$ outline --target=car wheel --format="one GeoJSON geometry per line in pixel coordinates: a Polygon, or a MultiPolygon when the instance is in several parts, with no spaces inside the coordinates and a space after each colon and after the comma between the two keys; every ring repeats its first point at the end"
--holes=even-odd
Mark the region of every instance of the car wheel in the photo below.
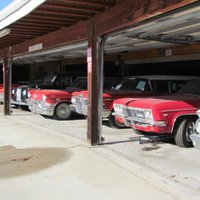
{"type": "Polygon", "coordinates": [[[120,128],[125,128],[125,126],[126,128],[125,123],[122,123],[116,120],[116,117],[113,115],[111,114],[114,112],[112,112],[109,117],[108,120],[109,118],[109,125],[111,128],[122,129],[120,128]]]}
{"type": "Polygon", "coordinates": [[[29,107],[24,105],[20,105],[17,107],[21,110],[26,111],[30,111],[29,107]]]}
{"type": "Polygon", "coordinates": [[[66,120],[71,119],[72,115],[72,112],[68,104],[66,103],[60,103],[55,109],[53,118],[59,120],[66,120]]]}
{"type": "Polygon", "coordinates": [[[138,135],[148,135],[148,133],[143,131],[139,130],[133,128],[133,132],[138,135]]]}
{"type": "Polygon", "coordinates": [[[179,119],[178,120],[176,123],[175,128],[173,132],[173,139],[176,145],[180,146],[181,147],[192,147],[193,145],[193,144],[190,138],[190,135],[194,133],[195,129],[195,124],[196,118],[192,117],[188,117],[179,119]]]}

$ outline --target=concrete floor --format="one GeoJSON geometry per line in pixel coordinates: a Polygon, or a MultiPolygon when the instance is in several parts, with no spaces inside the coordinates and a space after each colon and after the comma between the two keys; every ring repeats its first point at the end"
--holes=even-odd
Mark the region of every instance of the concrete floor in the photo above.
{"type": "Polygon", "coordinates": [[[139,144],[138,137],[131,129],[118,130],[109,128],[104,121],[103,130],[103,136],[105,139],[105,144],[97,147],[90,147],[86,141],[86,133],[87,121],[83,119],[79,119],[67,121],[58,121],[47,119],[29,112],[13,109],[13,116],[3,116],[2,106],[0,106],[0,198],[3,200],[39,200],[43,199],[54,200],[74,200],[85,199],[122,200],[142,199],[155,200],[200,199],[200,150],[193,148],[181,148],[169,143],[145,144],[139,144]]]}

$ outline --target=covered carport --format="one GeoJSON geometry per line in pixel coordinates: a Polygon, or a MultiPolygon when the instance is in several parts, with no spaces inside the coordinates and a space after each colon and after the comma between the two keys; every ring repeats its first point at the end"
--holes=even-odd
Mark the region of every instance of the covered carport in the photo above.
{"type": "Polygon", "coordinates": [[[58,59],[62,56],[66,59],[73,58],[87,57],[88,75],[88,89],[89,95],[87,137],[90,145],[101,144],[101,121],[103,70],[103,65],[104,55],[109,55],[120,54],[120,59],[127,60],[131,62],[142,59],[147,60],[156,59],[160,56],[166,59],[172,58],[172,55],[179,59],[183,56],[191,54],[193,59],[197,59],[199,54],[199,31],[200,3],[196,0],[169,1],[159,0],[142,0],[134,1],[130,0],[120,1],[98,1],[76,0],[72,1],[64,0],[60,1],[47,0],[27,15],[9,25],[4,25],[3,30],[8,30],[8,34],[0,38],[0,58],[3,63],[4,85],[5,92],[4,107],[4,115],[11,115],[10,104],[10,94],[11,82],[10,78],[11,70],[11,62],[17,62],[26,63],[30,59],[39,59],[43,60],[58,59]]]}

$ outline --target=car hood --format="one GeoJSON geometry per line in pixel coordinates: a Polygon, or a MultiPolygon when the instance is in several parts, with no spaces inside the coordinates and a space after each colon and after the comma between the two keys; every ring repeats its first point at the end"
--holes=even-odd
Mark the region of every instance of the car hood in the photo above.
{"type": "MultiPolygon", "coordinates": [[[[103,99],[113,99],[126,97],[130,96],[131,97],[139,97],[141,96],[141,92],[140,91],[136,91],[122,90],[104,90],[103,93],[103,99]]],[[[74,91],[72,95],[74,96],[78,96],[81,95],[86,98],[88,97],[88,91],[86,90],[83,91],[75,92],[74,91]]]]}
{"type": "Polygon", "coordinates": [[[189,109],[193,109],[200,106],[200,96],[190,95],[191,96],[185,95],[175,95],[171,96],[162,96],[154,98],[145,98],[133,99],[133,100],[128,102],[127,105],[128,106],[138,108],[148,109],[160,111],[169,110],[189,109]]]}
{"type": "Polygon", "coordinates": [[[65,90],[38,90],[40,89],[36,90],[35,91],[32,95],[31,98],[35,100],[42,100],[45,95],[48,98],[57,97],[55,98],[60,98],[64,97],[69,96],[71,97],[71,93],[65,90]]]}

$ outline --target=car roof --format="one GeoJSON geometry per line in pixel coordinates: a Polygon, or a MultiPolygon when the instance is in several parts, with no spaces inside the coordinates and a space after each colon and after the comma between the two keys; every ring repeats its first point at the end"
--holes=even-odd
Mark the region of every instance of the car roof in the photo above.
{"type": "Polygon", "coordinates": [[[134,79],[138,78],[152,80],[188,80],[200,78],[200,77],[196,76],[192,76],[176,75],[140,75],[136,76],[124,77],[128,79],[129,78],[134,79]]]}

